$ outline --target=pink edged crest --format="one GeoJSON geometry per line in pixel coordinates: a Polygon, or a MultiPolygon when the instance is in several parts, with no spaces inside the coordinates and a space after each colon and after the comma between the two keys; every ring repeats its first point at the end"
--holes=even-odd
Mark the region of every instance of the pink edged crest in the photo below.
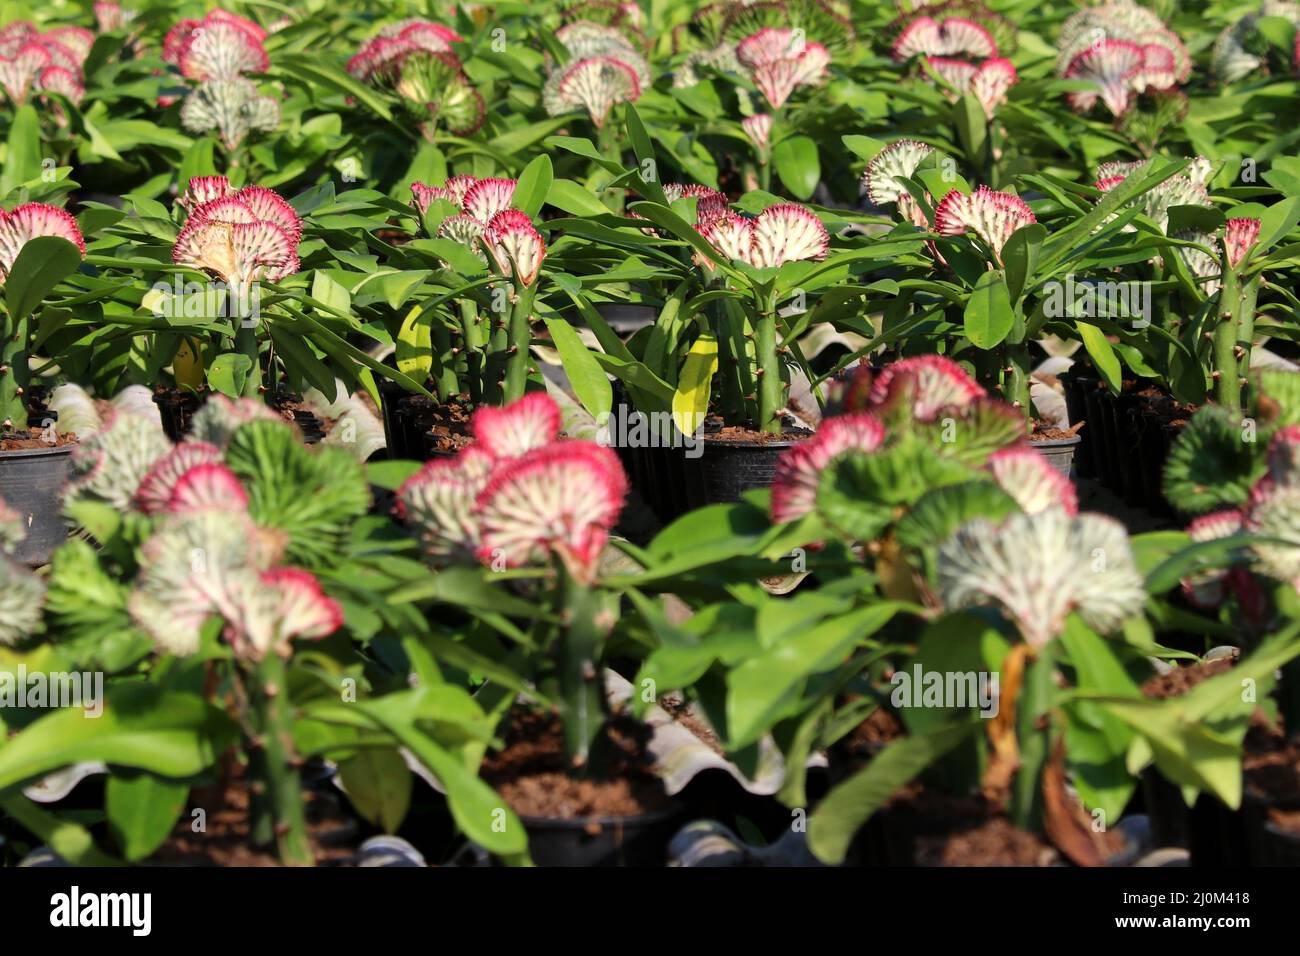
{"type": "Polygon", "coordinates": [[[545,242],[527,214],[517,210],[507,209],[496,214],[487,225],[484,235],[488,248],[502,275],[513,274],[524,286],[530,286],[535,281],[546,254],[545,242]]]}
{"type": "Polygon", "coordinates": [[[698,228],[701,235],[716,247],[726,259],[748,261],[751,254],[754,220],[728,210],[698,228]]]}
{"type": "Polygon", "coordinates": [[[609,112],[615,103],[636,101],[641,95],[641,82],[635,67],[614,56],[592,56],[565,66],[556,85],[555,102],[569,109],[584,107],[597,128],[603,127],[609,112]]]}
{"type": "Polygon", "coordinates": [[[252,213],[256,219],[271,222],[279,226],[287,232],[295,244],[301,240],[302,221],[291,205],[276,192],[266,187],[251,185],[243,188],[236,194],[238,198],[252,213]]]}
{"type": "Polygon", "coordinates": [[[0,282],[8,275],[26,243],[37,237],[52,236],[64,239],[74,244],[84,257],[86,249],[84,239],[74,218],[67,211],[42,203],[27,203],[17,207],[9,214],[0,209],[0,282]]]}
{"type": "Polygon", "coordinates": [[[1000,57],[986,60],[971,79],[970,90],[981,104],[988,118],[992,118],[997,107],[1006,102],[1009,90],[1019,79],[1013,64],[1008,60],[1000,57]]]}
{"type": "Polygon", "coordinates": [[[481,448],[498,458],[514,458],[557,440],[561,425],[561,412],[554,400],[544,392],[530,392],[511,404],[500,408],[484,405],[475,410],[472,420],[472,430],[481,448]]]}
{"type": "Polygon", "coordinates": [[[897,361],[884,368],[872,383],[870,398],[873,407],[891,403],[901,394],[910,394],[913,417],[921,421],[933,421],[945,409],[965,407],[986,395],[981,387],[959,364],[947,357],[936,355],[922,355],[897,361]]]}
{"type": "Polygon", "coordinates": [[[210,18],[187,36],[180,51],[178,63],[181,72],[186,78],[199,81],[231,78],[247,72],[262,73],[269,69],[269,59],[260,39],[244,27],[226,20],[210,18]]]}
{"type": "Polygon", "coordinates": [[[807,47],[807,41],[790,29],[782,28],[765,28],[756,33],[743,39],[736,45],[736,58],[744,66],[751,70],[783,60],[797,57],[807,47]]]}
{"type": "Polygon", "coordinates": [[[973,21],[958,17],[948,17],[939,22],[928,16],[921,16],[909,23],[894,41],[892,52],[895,59],[901,61],[917,55],[992,57],[998,55],[996,44],[988,30],[973,21]]]}
{"type": "Polygon", "coordinates": [[[275,590],[279,596],[279,633],[282,640],[296,637],[322,638],[337,631],[343,624],[343,611],[338,602],[326,595],[315,576],[301,568],[281,567],[262,572],[260,578],[261,584],[275,590]]]}
{"type": "Polygon", "coordinates": [[[952,189],[935,209],[935,230],[943,235],[956,236],[972,231],[984,241],[999,259],[1004,244],[1017,229],[1037,221],[1034,214],[1023,200],[1012,194],[980,186],[973,194],[965,194],[952,189]]]}
{"type": "Polygon", "coordinates": [[[346,64],[346,71],[359,80],[371,82],[390,82],[396,79],[402,63],[417,47],[408,41],[395,37],[382,35],[373,38],[362,45],[359,51],[346,64]]]}
{"type": "Polygon", "coordinates": [[[165,62],[178,65],[183,51],[193,33],[201,25],[200,21],[193,19],[181,19],[168,32],[164,39],[162,56],[165,62]]]}
{"type": "Polygon", "coordinates": [[[902,196],[909,195],[898,179],[912,177],[926,157],[935,151],[933,147],[913,140],[901,139],[887,145],[869,162],[863,176],[863,183],[873,204],[878,206],[899,201],[902,196]]]}
{"type": "Polygon", "coordinates": [[[206,19],[211,22],[221,22],[233,25],[245,31],[258,41],[265,41],[268,35],[267,31],[257,23],[243,16],[218,8],[209,12],[206,19]]]}
{"type": "Polygon", "coordinates": [[[1166,90],[1176,85],[1178,81],[1178,69],[1174,54],[1168,47],[1154,43],[1142,44],[1142,66],[1134,78],[1134,87],[1139,92],[1150,90],[1166,90]]]}
{"type": "Polygon", "coordinates": [[[406,26],[398,35],[399,39],[403,40],[420,49],[436,52],[452,52],[451,44],[455,42],[463,42],[463,38],[453,30],[440,24],[428,21],[417,21],[406,26]]]}
{"type": "Polygon", "coordinates": [[[167,513],[175,515],[191,514],[203,511],[218,511],[223,512],[246,511],[248,506],[248,494],[233,472],[221,462],[204,462],[192,466],[175,481],[165,509],[167,513]]]}
{"type": "Polygon", "coordinates": [[[815,510],[817,489],[822,475],[828,464],[839,455],[850,451],[875,452],[884,441],[884,426],[870,413],[860,412],[826,418],[814,436],[783,451],[776,464],[773,475],[771,502],[772,520],[778,524],[793,521],[815,510]]]}
{"type": "Polygon", "coordinates": [[[42,39],[47,43],[51,42],[59,44],[71,52],[75,60],[75,65],[79,68],[84,62],[90,51],[95,39],[95,34],[90,30],[83,27],[71,25],[54,28],[45,32],[42,39]]]}
{"type": "Polygon", "coordinates": [[[1116,175],[1098,179],[1095,184],[1095,188],[1104,193],[1110,191],[1120,185],[1126,177],[1121,175],[1116,175]]]}
{"type": "Polygon", "coordinates": [[[187,441],[178,445],[154,463],[137,488],[133,501],[136,508],[146,514],[156,514],[165,510],[170,502],[173,490],[181,477],[195,466],[220,463],[223,459],[221,451],[214,445],[205,442],[187,441]]]}
{"type": "Polygon", "coordinates": [[[49,56],[49,66],[60,67],[72,73],[79,74],[81,70],[82,58],[77,55],[73,49],[63,43],[50,39],[47,35],[38,41],[49,56]]]}
{"type": "Polygon", "coordinates": [[[760,113],[745,118],[740,122],[745,133],[753,143],[761,149],[766,148],[769,143],[773,122],[773,118],[770,114],[760,113]]]}
{"type": "Polygon", "coordinates": [[[1237,267],[1257,242],[1261,227],[1261,220],[1252,218],[1233,218],[1227,220],[1225,228],[1225,244],[1229,266],[1233,268],[1237,267]]]}
{"type": "Polygon", "coordinates": [[[1070,516],[1078,513],[1077,493],[1070,479],[1051,465],[1042,454],[1030,447],[1015,446],[999,450],[989,457],[987,466],[998,486],[1015,500],[1025,513],[1033,514],[1051,507],[1062,507],[1070,516]]]}
{"type": "Polygon", "coordinates": [[[496,462],[495,457],[479,446],[473,445],[464,449],[453,459],[435,459],[428,462],[399,488],[394,513],[418,531],[425,553],[436,561],[452,558],[475,560],[480,540],[479,522],[474,509],[479,494],[486,486],[496,462]]]}
{"type": "Polygon", "coordinates": [[[510,567],[541,563],[551,554],[561,557],[574,575],[590,581],[611,529],[617,522],[627,490],[627,480],[615,451],[587,441],[564,441],[538,448],[500,465],[478,498],[477,507],[482,535],[478,559],[487,566],[496,566],[499,561],[510,567]]]}
{"type": "Polygon", "coordinates": [[[518,180],[501,178],[487,178],[476,181],[464,193],[460,204],[464,212],[485,224],[489,223],[496,214],[509,208],[518,180]]]}
{"type": "Polygon", "coordinates": [[[927,56],[924,61],[947,83],[959,93],[968,91],[972,81],[978,71],[977,67],[968,61],[947,57],[927,56]]]}
{"type": "Polygon", "coordinates": [[[442,187],[432,186],[418,181],[412,183],[413,202],[423,216],[434,200],[447,200],[463,210],[466,195],[479,182],[475,177],[463,175],[449,177],[442,187]]]}
{"type": "Polygon", "coordinates": [[[98,30],[103,33],[119,30],[125,25],[126,17],[120,4],[106,0],[99,0],[93,4],[93,10],[98,30]]]}
{"type": "Polygon", "coordinates": [[[1085,91],[1068,93],[1067,98],[1072,108],[1085,113],[1093,108],[1099,95],[1112,115],[1118,117],[1127,112],[1134,89],[1133,82],[1143,69],[1144,57],[1141,47],[1128,41],[1115,39],[1106,39],[1083,50],[1072,59],[1065,72],[1065,78],[1091,81],[1099,87],[1099,92],[1085,91]]]}
{"type": "Polygon", "coordinates": [[[829,234],[817,216],[809,210],[796,204],[784,203],[770,206],[763,210],[753,222],[749,262],[757,268],[774,267],[787,262],[825,258],[829,244],[829,234]]]}
{"type": "Polygon", "coordinates": [[[190,213],[203,204],[231,195],[234,191],[227,177],[223,176],[205,176],[191,178],[185,191],[178,200],[179,204],[190,213]]]}
{"type": "Polygon", "coordinates": [[[38,42],[24,41],[10,57],[0,57],[0,84],[12,102],[16,105],[24,103],[32,87],[43,70],[52,65],[52,59],[48,50],[38,42]]]}
{"type": "Polygon", "coordinates": [[[685,198],[696,198],[696,227],[709,223],[726,212],[729,204],[726,195],[709,187],[697,184],[688,184],[668,183],[663,186],[664,193],[670,204],[685,198]]]}

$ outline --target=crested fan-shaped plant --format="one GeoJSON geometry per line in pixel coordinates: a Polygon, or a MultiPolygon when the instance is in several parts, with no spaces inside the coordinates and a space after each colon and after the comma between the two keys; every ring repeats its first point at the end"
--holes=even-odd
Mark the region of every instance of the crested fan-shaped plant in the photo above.
{"type": "Polygon", "coordinates": [[[32,202],[20,205],[10,211],[0,210],[0,286],[4,291],[0,332],[0,432],[25,432],[28,426],[27,392],[32,382],[32,344],[36,338],[35,320],[45,298],[63,280],[76,271],[85,252],[85,242],[75,219],[65,210],[43,203],[32,202]]]}
{"type": "Polygon", "coordinates": [[[452,458],[430,460],[398,489],[397,513],[419,538],[426,556],[439,568],[476,563],[508,587],[514,568],[536,580],[542,604],[553,612],[557,622],[537,644],[526,666],[527,678],[543,688],[556,688],[562,700],[566,743],[575,769],[583,767],[591,744],[608,715],[599,668],[603,639],[615,621],[607,597],[599,589],[600,559],[623,506],[628,483],[616,453],[591,441],[559,439],[560,410],[546,393],[533,392],[502,408],[480,407],[472,420],[475,441],[452,458]]]}
{"type": "Polygon", "coordinates": [[[1285,32],[1270,27],[1270,22],[1280,26],[1278,20],[1295,26],[1300,25],[1300,5],[1286,0],[1263,0],[1258,9],[1241,16],[1219,34],[1212,49],[1212,70],[1223,83],[1235,83],[1241,80],[1274,72],[1284,74],[1294,71],[1297,66],[1295,42],[1285,43],[1285,32]]]}
{"type": "MultiPolygon", "coordinates": [[[[482,178],[463,175],[450,177],[441,187],[418,182],[412,184],[413,204],[423,224],[444,251],[451,243],[471,256],[458,255],[461,270],[468,266],[471,277],[486,271],[500,277],[490,296],[492,320],[485,322],[484,311],[468,291],[459,301],[457,363],[463,370],[454,377],[455,393],[467,393],[472,403],[516,400],[523,396],[529,376],[533,313],[541,267],[547,255],[546,241],[528,214],[512,206],[517,179],[482,178]]],[[[413,324],[439,320],[413,312],[399,336],[399,369],[428,373],[432,361],[426,351],[410,349],[408,333],[415,331],[413,324]]],[[[439,382],[440,397],[446,399],[453,390],[439,382]]],[[[436,338],[446,341],[453,332],[441,327],[436,338]]]]}
{"type": "Polygon", "coordinates": [[[347,64],[347,71],[356,78],[393,92],[416,119],[424,136],[432,142],[439,125],[456,136],[470,135],[482,126],[485,111],[483,98],[465,72],[453,45],[464,39],[453,30],[438,23],[422,19],[410,19],[386,27],[363,45],[347,64]]]}

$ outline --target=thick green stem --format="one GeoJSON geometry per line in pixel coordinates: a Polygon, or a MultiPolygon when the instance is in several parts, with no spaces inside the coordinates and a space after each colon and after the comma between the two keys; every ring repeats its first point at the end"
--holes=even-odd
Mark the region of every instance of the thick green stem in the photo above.
{"type": "Polygon", "coordinates": [[[315,864],[307,833],[303,799],[292,738],[285,661],[272,649],[258,665],[254,673],[253,695],[262,755],[261,768],[265,774],[266,796],[275,820],[274,830],[280,859],[285,865],[308,866],[315,864]]]}
{"type": "Polygon", "coordinates": [[[515,302],[511,313],[508,331],[509,344],[503,398],[508,403],[517,400],[525,394],[529,371],[531,335],[530,320],[534,298],[534,288],[517,283],[515,302]]]}
{"type": "Polygon", "coordinates": [[[605,699],[599,666],[600,648],[604,634],[598,619],[600,603],[600,594],[561,565],[564,603],[562,631],[558,641],[560,690],[564,705],[564,730],[567,754],[573,766],[579,767],[587,765],[593,742],[605,721],[605,699]]]}
{"type": "Polygon", "coordinates": [[[17,431],[27,428],[28,420],[24,395],[29,385],[30,375],[28,359],[28,319],[14,321],[6,311],[0,330],[4,340],[0,344],[0,431],[11,429],[17,431]]]}
{"type": "Polygon", "coordinates": [[[1239,413],[1241,408],[1241,390],[1236,351],[1238,339],[1238,318],[1241,294],[1237,274],[1230,268],[1225,268],[1216,311],[1217,322],[1213,333],[1213,364],[1216,402],[1235,413],[1239,413]]]}
{"type": "Polygon", "coordinates": [[[1261,277],[1256,276],[1244,284],[1241,289],[1237,319],[1237,334],[1239,349],[1237,369],[1239,380],[1248,380],[1252,355],[1256,309],[1261,277]]]}
{"type": "Polygon", "coordinates": [[[1022,414],[1025,418],[1027,430],[1032,427],[1032,402],[1030,393],[1031,357],[1026,344],[1008,345],[1007,354],[1008,361],[1005,372],[1004,385],[1005,396],[1022,414]]]}
{"type": "Polygon", "coordinates": [[[785,401],[781,370],[777,349],[777,318],[774,305],[770,300],[757,318],[755,327],[756,371],[758,378],[759,413],[758,430],[769,433],[782,434],[781,411],[784,407],[785,401]]]}
{"type": "Polygon", "coordinates": [[[237,324],[234,343],[236,352],[249,358],[250,366],[242,388],[242,396],[255,397],[261,394],[262,376],[259,358],[259,346],[255,320],[250,318],[236,318],[237,324]]]}
{"type": "Polygon", "coordinates": [[[483,391],[484,353],[485,337],[483,325],[475,302],[469,298],[460,300],[459,307],[461,329],[465,352],[466,370],[466,383],[471,402],[477,405],[482,399],[483,391]]]}

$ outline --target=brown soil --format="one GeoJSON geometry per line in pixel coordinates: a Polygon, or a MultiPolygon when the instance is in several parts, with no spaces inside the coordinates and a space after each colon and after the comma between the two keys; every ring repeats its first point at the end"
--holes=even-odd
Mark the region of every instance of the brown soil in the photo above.
{"type": "Polygon", "coordinates": [[[1203,681],[1229,670],[1235,662],[1233,658],[1222,658],[1211,661],[1202,662],[1186,666],[1176,666],[1166,674],[1153,676],[1144,683],[1141,688],[1143,695],[1151,699],[1169,699],[1181,696],[1203,681]]]}
{"type": "Polygon", "coordinates": [[[650,758],[646,750],[649,731],[643,724],[621,716],[610,721],[593,747],[591,765],[606,768],[600,776],[582,777],[571,774],[564,748],[562,724],[556,715],[516,706],[510,717],[503,750],[486,755],[480,774],[516,812],[523,816],[573,820],[585,817],[631,817],[666,809],[670,804],[660,779],[650,771],[650,758]]]}
{"type": "Polygon", "coordinates": [[[1035,834],[1017,828],[998,812],[992,804],[978,796],[954,796],[932,791],[914,783],[893,796],[887,805],[889,816],[886,826],[909,829],[914,837],[914,864],[924,866],[1044,866],[1059,861],[1057,851],[1035,834]]]}
{"type": "Polygon", "coordinates": [[[741,426],[727,425],[714,430],[705,430],[705,442],[745,445],[761,445],[782,442],[801,441],[812,437],[812,433],[802,428],[788,424],[784,428],[782,434],[767,433],[741,426]]]}
{"type": "Polygon", "coordinates": [[[1033,430],[1027,438],[1032,442],[1039,442],[1071,439],[1077,436],[1078,432],[1084,427],[1085,422],[1081,421],[1074,424],[1068,429],[1051,426],[1045,426],[1040,423],[1035,423],[1033,430]]]}
{"type": "MultiPolygon", "coordinates": [[[[471,414],[466,405],[458,403],[436,405],[421,396],[416,396],[427,405],[428,435],[428,446],[429,450],[455,452],[473,441],[470,427],[471,414]]],[[[425,420],[424,415],[421,416],[421,425],[425,420]]]]}
{"type": "Polygon", "coordinates": [[[41,426],[37,425],[28,427],[24,436],[21,432],[4,433],[0,438],[0,451],[7,451],[41,449],[64,446],[77,443],[79,438],[73,433],[56,435],[56,441],[52,444],[46,440],[46,430],[41,426]]]}
{"type": "MultiPolygon", "coordinates": [[[[271,867],[280,865],[272,848],[253,847],[250,842],[248,814],[249,792],[242,780],[233,779],[225,786],[192,793],[191,807],[206,810],[206,832],[193,832],[190,812],[183,814],[169,838],[148,860],[151,865],[170,866],[271,867]]],[[[354,856],[354,848],[347,845],[331,845],[330,836],[337,833],[345,818],[336,814],[337,808],[309,791],[306,795],[309,838],[317,864],[340,864],[354,856]]]]}

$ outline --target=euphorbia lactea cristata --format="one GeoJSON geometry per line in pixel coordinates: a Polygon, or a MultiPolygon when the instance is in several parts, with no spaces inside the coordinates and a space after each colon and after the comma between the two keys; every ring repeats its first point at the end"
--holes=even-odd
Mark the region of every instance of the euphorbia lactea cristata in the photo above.
{"type": "Polygon", "coordinates": [[[1264,0],[1259,8],[1240,17],[1222,31],[1214,44],[1212,64],[1214,73],[1223,83],[1233,83],[1259,71],[1262,76],[1274,70],[1284,73],[1300,69],[1300,34],[1298,34],[1292,60],[1289,64],[1272,49],[1260,28],[1260,21],[1269,18],[1279,18],[1300,26],[1300,5],[1286,0],[1264,0]]]}
{"type": "Polygon", "coordinates": [[[594,579],[603,547],[621,511],[628,484],[616,453],[592,442],[558,439],[561,413],[552,399],[537,391],[501,409],[481,407],[471,423],[477,442],[460,452],[454,460],[432,460],[398,490],[399,514],[418,530],[427,554],[438,563],[474,558],[493,568],[535,566],[555,557],[573,578],[587,583],[594,579]]]}
{"type": "Polygon", "coordinates": [[[757,268],[777,267],[787,262],[825,258],[829,245],[829,235],[817,216],[809,210],[796,204],[782,203],[767,207],[756,217],[750,217],[725,209],[697,225],[698,231],[728,258],[742,261],[757,268]]]}
{"type": "Polygon", "coordinates": [[[901,180],[913,177],[922,164],[936,150],[929,145],[912,140],[902,139],[885,146],[868,164],[863,176],[862,182],[872,203],[878,206],[895,203],[899,213],[904,219],[923,229],[929,229],[929,223],[923,211],[901,180]]]}
{"type": "Polygon", "coordinates": [[[991,251],[1000,265],[1003,245],[1018,228],[1037,222],[1034,214],[1023,200],[1010,193],[993,190],[986,186],[981,186],[973,193],[967,194],[954,189],[943,198],[935,209],[935,231],[944,235],[955,236],[973,232],[991,251]]]}
{"type": "MultiPolygon", "coordinates": [[[[242,312],[255,284],[264,280],[274,282],[296,273],[300,265],[297,252],[303,223],[289,204],[273,190],[253,185],[235,191],[224,177],[202,177],[192,180],[187,194],[179,202],[190,213],[173,246],[173,262],[205,272],[225,283],[235,309],[242,312]]],[[[245,394],[255,394],[261,382],[256,326],[243,314],[231,317],[237,319],[236,348],[250,360],[249,373],[245,381],[245,394]]]]}
{"type": "Polygon", "coordinates": [[[1191,58],[1185,46],[1151,10],[1127,2],[1117,2],[1081,10],[1069,18],[1063,26],[1058,47],[1057,70],[1062,78],[1088,80],[1098,87],[1097,91],[1073,91],[1066,95],[1071,107],[1081,112],[1091,111],[1099,97],[1113,116],[1119,117],[1128,112],[1136,95],[1149,91],[1169,90],[1191,78],[1191,58]]]}
{"type": "Polygon", "coordinates": [[[774,110],[780,110],[798,86],[819,84],[825,79],[831,58],[825,45],[807,40],[802,32],[783,28],[766,28],[743,39],[736,46],[736,58],[748,72],[752,81],[774,110]]]}
{"type": "Polygon", "coordinates": [[[952,87],[956,96],[966,93],[972,93],[980,103],[987,117],[992,118],[998,106],[1006,102],[1008,90],[1018,81],[1017,71],[1009,60],[999,57],[988,59],[978,66],[962,60],[942,57],[927,57],[926,62],[942,79],[952,87]]]}
{"type": "Polygon", "coordinates": [[[440,120],[454,135],[470,135],[482,125],[486,109],[481,94],[474,88],[452,46],[463,39],[452,29],[431,21],[413,18],[388,26],[366,43],[347,64],[347,71],[358,79],[391,89],[419,116],[426,136],[432,136],[433,125],[440,120]]]}
{"type": "Polygon", "coordinates": [[[651,82],[649,67],[644,58],[624,34],[614,27],[583,20],[568,24],[556,32],[556,37],[569,54],[568,62],[551,69],[543,89],[543,102],[548,114],[555,116],[580,109],[586,112],[598,130],[603,130],[610,110],[618,102],[634,102],[651,82]]]}
{"type": "Polygon", "coordinates": [[[959,16],[950,16],[937,19],[930,16],[921,16],[907,22],[894,40],[891,51],[895,60],[904,61],[918,55],[929,57],[964,57],[985,58],[998,56],[997,44],[988,30],[978,22],[959,16]]]}
{"type": "MultiPolygon", "coordinates": [[[[42,203],[25,203],[8,212],[0,210],[0,287],[4,284],[25,246],[35,238],[56,237],[73,244],[83,258],[86,250],[85,242],[75,219],[67,211],[42,203]]],[[[27,315],[16,316],[11,311],[0,318],[0,431],[11,429],[20,430],[27,426],[27,414],[23,396],[30,379],[29,352],[32,331],[27,315]]]]}
{"type": "Polygon", "coordinates": [[[269,59],[263,46],[268,33],[259,25],[249,19],[218,9],[212,11],[202,20],[185,19],[174,25],[164,40],[163,59],[177,66],[186,78],[198,81],[233,78],[244,73],[264,73],[269,67],[269,59]]]}
{"type": "Polygon", "coordinates": [[[0,29],[0,86],[14,106],[24,105],[31,93],[46,91],[57,93],[76,103],[84,96],[82,69],[94,40],[94,34],[84,28],[72,26],[61,27],[42,32],[28,21],[15,21],[0,29]]]}

